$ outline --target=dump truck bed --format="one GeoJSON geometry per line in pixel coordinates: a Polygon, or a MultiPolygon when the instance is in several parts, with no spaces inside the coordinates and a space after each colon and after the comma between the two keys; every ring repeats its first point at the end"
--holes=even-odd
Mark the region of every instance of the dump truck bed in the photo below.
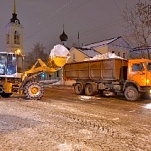
{"type": "Polygon", "coordinates": [[[77,79],[83,80],[81,79],[86,80],[90,79],[93,80],[118,80],[122,78],[125,79],[127,75],[127,73],[125,69],[127,67],[128,63],[128,61],[123,59],[115,58],[109,58],[111,59],[95,60],[88,61],[69,63],[65,64],[63,72],[64,79],[70,79],[79,80],[77,79]]]}

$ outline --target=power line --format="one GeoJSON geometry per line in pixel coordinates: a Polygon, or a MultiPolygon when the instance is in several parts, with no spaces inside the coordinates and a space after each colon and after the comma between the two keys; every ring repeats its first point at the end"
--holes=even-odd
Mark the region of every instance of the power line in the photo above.
{"type": "MultiPolygon", "coordinates": [[[[64,5],[52,13],[49,17],[51,18],[52,17],[61,11],[70,4],[73,0],[68,1],[65,5],[64,5]]],[[[24,39],[26,40],[33,36],[34,34],[38,32],[38,34],[41,30],[42,29],[38,30],[33,33],[31,33],[33,34],[28,37],[24,39]]],[[[38,25],[42,24],[40,23],[42,22],[44,21],[42,21],[37,24],[38,25]]],[[[46,18],[45,17],[45,19],[46,19],[46,18]]],[[[43,27],[43,29],[44,29],[44,28],[43,27]]]]}
{"type": "Polygon", "coordinates": [[[75,10],[76,10],[80,7],[84,5],[90,1],[91,0],[87,0],[85,1],[82,3],[81,3],[76,7],[70,11],[65,14],[66,15],[67,15],[74,11],[75,10]]]}
{"type": "MultiPolygon", "coordinates": [[[[86,31],[82,32],[80,32],[80,37],[82,37],[92,34],[92,33],[100,31],[108,28],[113,28],[111,27],[115,26],[121,22],[122,24],[123,20],[124,19],[120,19],[116,20],[110,23],[96,27],[86,31]]],[[[81,3],[76,7],[70,11],[68,11],[65,15],[71,14],[72,11],[73,13],[73,11],[78,9],[80,7],[84,5],[91,0],[87,0],[81,3]]],[[[64,8],[70,4],[73,0],[70,0],[70,1],[60,8],[54,12],[52,13],[51,17],[59,12],[64,8]]],[[[40,30],[36,31],[31,36],[26,38],[25,40],[29,39],[30,38],[35,34],[37,34],[37,32],[41,32],[41,28],[40,30]]],[[[69,41],[72,41],[73,39],[77,39],[77,35],[70,37],[69,41]]],[[[48,38],[44,38],[42,39],[46,39],[48,38]]],[[[112,1],[116,2],[114,0],[112,1]]]]}
{"type": "MultiPolygon", "coordinates": [[[[70,4],[73,0],[71,0],[68,2],[60,8],[51,14],[51,17],[56,14],[58,13],[70,4]]],[[[87,0],[81,3],[76,7],[70,11],[65,14],[66,15],[71,14],[72,11],[73,13],[73,11],[78,9],[80,7],[84,5],[90,1],[91,0],[87,0]]],[[[26,38],[24,39],[26,40],[30,38],[34,35],[42,31],[41,29],[36,31],[26,38]]],[[[42,24],[40,23],[36,24],[38,25],[42,24]]],[[[51,22],[53,23],[56,21],[51,22]]],[[[45,27],[48,26],[47,24],[45,27]]],[[[45,29],[47,28],[42,28],[45,29]]],[[[42,21],[41,20],[41,22],[42,22],[42,21]]]]}
{"type": "MultiPolygon", "coordinates": [[[[93,33],[96,32],[103,30],[107,28],[108,28],[112,27],[116,25],[120,22],[122,23],[123,21],[123,19],[120,19],[116,20],[110,23],[96,27],[86,31],[80,33],[81,36],[79,37],[83,37],[93,33]]],[[[77,36],[76,35],[69,38],[71,39],[74,40],[72,39],[77,39],[77,36]]]]}
{"type": "Polygon", "coordinates": [[[117,4],[116,0],[112,0],[112,1],[118,9],[118,11],[119,9],[121,13],[122,11],[121,7],[117,4]]]}
{"type": "MultiPolygon", "coordinates": [[[[115,26],[121,22],[121,23],[125,21],[121,18],[121,19],[116,20],[110,23],[96,27],[86,31],[80,32],[80,36],[79,39],[81,37],[85,37],[86,36],[94,33],[108,28],[113,28],[111,27],[115,26]]],[[[69,37],[71,38],[67,41],[69,41],[73,42],[73,40],[78,38],[77,36],[77,33],[75,36],[69,37]]],[[[47,38],[40,38],[43,39],[49,39],[47,38]]]]}

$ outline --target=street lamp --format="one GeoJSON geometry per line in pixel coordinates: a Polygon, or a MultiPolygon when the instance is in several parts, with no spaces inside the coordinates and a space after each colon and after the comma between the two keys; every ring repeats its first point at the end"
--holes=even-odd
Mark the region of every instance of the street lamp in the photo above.
{"type": "Polygon", "coordinates": [[[16,51],[15,49],[15,54],[17,55],[21,55],[21,51],[22,53],[21,49],[17,49],[16,51]]]}

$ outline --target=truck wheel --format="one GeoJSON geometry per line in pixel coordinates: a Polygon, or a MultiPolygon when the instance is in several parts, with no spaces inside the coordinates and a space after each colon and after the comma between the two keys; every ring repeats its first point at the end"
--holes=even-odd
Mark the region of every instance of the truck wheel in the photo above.
{"type": "Polygon", "coordinates": [[[24,92],[26,97],[30,99],[33,99],[38,100],[42,98],[40,97],[42,97],[44,93],[44,89],[41,83],[39,83],[35,81],[31,81],[27,83],[25,87],[25,91],[24,92]]]}
{"type": "Polygon", "coordinates": [[[85,94],[89,96],[95,95],[94,94],[94,92],[92,84],[86,84],[85,89],[85,94]]]}
{"type": "Polygon", "coordinates": [[[134,101],[138,100],[140,96],[138,90],[133,86],[130,86],[126,87],[126,88],[124,92],[124,95],[126,99],[130,101],[134,101]]]}
{"type": "Polygon", "coordinates": [[[7,98],[9,97],[13,94],[11,93],[6,93],[4,92],[0,94],[2,96],[0,97],[7,98]]]}
{"type": "Polygon", "coordinates": [[[76,83],[78,84],[75,84],[74,89],[75,93],[79,95],[80,95],[84,94],[84,90],[82,85],[80,83],[76,83]]]}

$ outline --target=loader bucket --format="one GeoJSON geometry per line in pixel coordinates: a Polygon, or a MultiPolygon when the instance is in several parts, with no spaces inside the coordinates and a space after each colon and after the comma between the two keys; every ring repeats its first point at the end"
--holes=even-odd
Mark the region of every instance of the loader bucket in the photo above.
{"type": "Polygon", "coordinates": [[[69,59],[70,55],[69,51],[68,50],[65,46],[59,44],[55,46],[54,47],[51,51],[48,61],[48,62],[50,65],[54,64],[55,66],[60,67],[64,66],[68,59],[69,59]]]}
{"type": "Polygon", "coordinates": [[[55,65],[59,67],[60,67],[64,66],[67,61],[67,57],[54,57],[53,60],[55,65]]]}

